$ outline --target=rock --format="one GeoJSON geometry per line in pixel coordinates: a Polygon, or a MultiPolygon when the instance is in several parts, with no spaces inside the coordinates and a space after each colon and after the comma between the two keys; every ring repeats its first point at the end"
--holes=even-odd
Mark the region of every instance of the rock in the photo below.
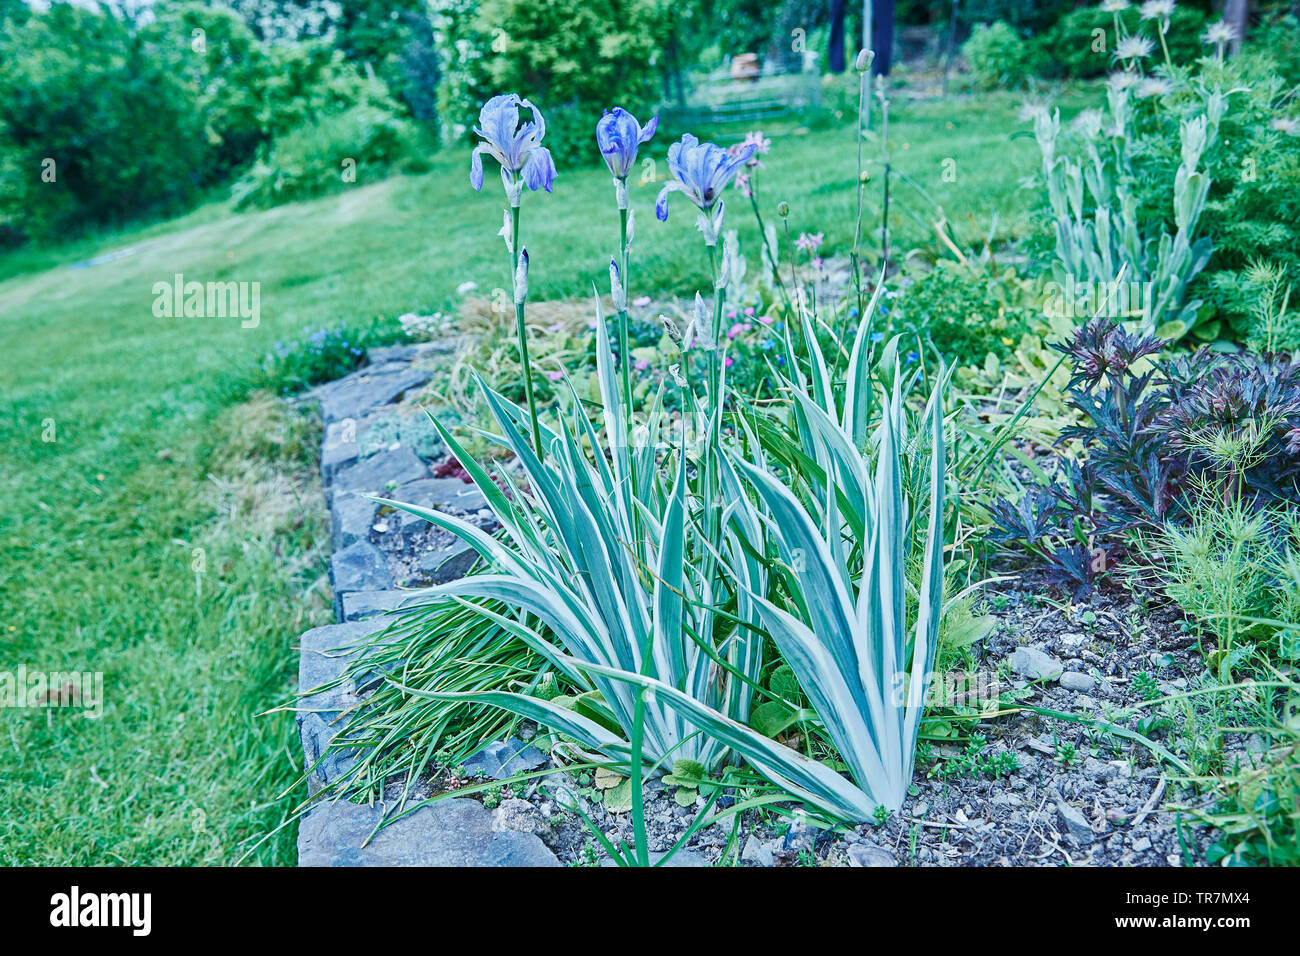
{"type": "Polygon", "coordinates": [[[392,362],[409,363],[418,353],[418,348],[412,344],[374,347],[367,349],[367,358],[373,368],[392,362]]]}
{"type": "Polygon", "coordinates": [[[368,534],[378,506],[376,502],[363,496],[351,493],[342,493],[335,496],[330,513],[332,551],[337,554],[358,541],[368,540],[368,534]]]}
{"type": "Polygon", "coordinates": [[[359,445],[356,439],[356,422],[341,421],[332,423],[327,428],[322,448],[321,463],[322,481],[328,485],[339,469],[355,461],[359,454],[359,445]]]}
{"type": "Polygon", "coordinates": [[[355,418],[367,410],[399,401],[407,391],[425,384],[432,376],[431,371],[390,364],[383,366],[372,366],[339,381],[321,393],[321,412],[326,425],[346,418],[355,418]]]}
{"type": "Polygon", "coordinates": [[[567,775],[561,775],[561,780],[543,785],[543,790],[548,793],[558,807],[573,813],[579,809],[586,813],[590,812],[589,802],[579,793],[578,789],[567,775]]]}
{"type": "Polygon", "coordinates": [[[335,480],[336,488],[362,493],[391,497],[391,489],[421,478],[428,477],[428,466],[409,448],[403,445],[396,448],[386,449],[338,471],[335,480]]]}
{"type": "MultiPolygon", "coordinates": [[[[486,499],[474,484],[467,484],[457,478],[423,478],[404,483],[390,495],[394,500],[438,510],[451,510],[472,513],[488,506],[486,499]]],[[[407,524],[424,524],[426,520],[404,511],[401,518],[403,525],[402,530],[407,530],[407,524]]]]}
{"type": "Polygon", "coordinates": [[[320,688],[337,681],[342,677],[364,641],[379,629],[375,624],[353,623],[314,628],[301,636],[300,643],[298,690],[302,698],[297,704],[296,721],[305,761],[309,793],[313,795],[329,784],[338,780],[351,766],[355,758],[354,751],[329,751],[330,745],[342,727],[336,722],[340,713],[357,704],[356,688],[347,683],[312,694],[320,688]]]}
{"type": "Polygon", "coordinates": [[[546,842],[554,836],[554,830],[541,810],[528,801],[517,798],[508,798],[503,800],[493,813],[493,828],[497,830],[510,830],[534,834],[546,842]]]}
{"type": "Polygon", "coordinates": [[[1009,661],[1011,669],[1016,673],[1033,680],[1055,680],[1063,673],[1062,665],[1054,658],[1040,649],[1032,647],[1020,647],[1012,654],[1009,661]]]}
{"type": "Polygon", "coordinates": [[[390,611],[413,607],[431,599],[431,588],[352,591],[342,595],[342,618],[346,621],[359,621],[380,616],[390,611]]]}
{"type": "Polygon", "coordinates": [[[1151,849],[1152,843],[1150,839],[1145,837],[1140,837],[1133,840],[1131,846],[1131,850],[1136,853],[1142,853],[1151,849]]]}
{"type": "Polygon", "coordinates": [[[467,773],[502,780],[537,768],[547,763],[548,757],[536,748],[513,737],[505,741],[491,743],[465,761],[464,768],[467,773]]]}
{"type": "Polygon", "coordinates": [[[1094,678],[1087,674],[1075,671],[1066,671],[1061,674],[1059,680],[1060,686],[1068,690],[1084,693],[1089,693],[1094,689],[1096,682],[1094,678]]]}
{"type": "Polygon", "coordinates": [[[332,556],[331,569],[335,598],[336,612],[342,617],[341,595],[347,591],[385,589],[391,588],[393,584],[386,560],[382,553],[367,541],[357,541],[332,556]]]}
{"type": "Polygon", "coordinates": [[[1081,768],[1085,775],[1092,779],[1100,781],[1108,780],[1116,775],[1117,769],[1110,764],[1092,757],[1086,757],[1081,768]]]}
{"type": "Polygon", "coordinates": [[[436,584],[446,583],[462,577],[470,571],[479,558],[478,552],[468,544],[460,541],[450,547],[421,555],[416,562],[416,568],[429,580],[436,584]]]}
{"type": "Polygon", "coordinates": [[[560,866],[559,861],[535,834],[511,830],[493,830],[493,815],[476,801],[460,798],[431,803],[371,834],[383,814],[379,808],[344,802],[317,804],[300,822],[298,845],[300,866],[350,866],[501,867],[560,866]]]}
{"type": "Polygon", "coordinates": [[[1064,802],[1058,802],[1056,806],[1057,815],[1066,832],[1072,836],[1081,844],[1091,843],[1094,837],[1092,829],[1085,817],[1077,810],[1064,802]]]}
{"type": "Polygon", "coordinates": [[[862,842],[851,845],[848,850],[848,858],[850,867],[893,867],[897,865],[893,855],[886,850],[869,842],[862,842]]]}
{"type": "Polygon", "coordinates": [[[753,863],[759,866],[770,867],[775,864],[774,846],[779,849],[780,841],[759,841],[752,833],[748,838],[741,854],[742,861],[753,863]]]}

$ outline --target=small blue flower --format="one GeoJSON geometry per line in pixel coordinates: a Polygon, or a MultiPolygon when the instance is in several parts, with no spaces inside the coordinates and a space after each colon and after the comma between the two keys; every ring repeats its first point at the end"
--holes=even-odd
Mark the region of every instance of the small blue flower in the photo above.
{"type": "Polygon", "coordinates": [[[775,341],[772,339],[765,339],[760,343],[760,347],[765,350],[771,350],[775,345],[775,341]]]}
{"type": "Polygon", "coordinates": [[[549,149],[540,145],[545,133],[544,119],[534,105],[515,94],[493,96],[482,108],[475,131],[483,140],[472,153],[470,182],[475,190],[481,190],[483,182],[482,154],[487,153],[500,164],[503,181],[509,190],[516,175],[522,174],[523,181],[532,192],[542,188],[550,193],[555,176],[555,168],[549,149]],[[534,121],[520,125],[520,107],[529,108],[534,121]]]}
{"type": "Polygon", "coordinates": [[[905,357],[907,364],[911,364],[916,362],[919,358],[919,354],[915,351],[909,351],[905,357]]]}
{"type": "Polygon", "coordinates": [[[855,307],[850,310],[850,316],[856,318],[859,314],[859,310],[855,307]]]}
{"type": "Polygon", "coordinates": [[[643,128],[631,113],[620,107],[616,107],[611,111],[605,111],[596,128],[596,137],[599,148],[612,174],[616,179],[625,180],[635,166],[639,146],[649,142],[657,130],[658,120],[657,114],[643,128]]]}
{"type": "Polygon", "coordinates": [[[668,193],[675,191],[683,192],[704,213],[710,213],[718,199],[738,171],[750,161],[758,147],[751,143],[733,154],[713,143],[701,143],[692,134],[685,134],[680,142],[672,144],[668,151],[668,165],[673,178],[661,191],[656,202],[656,216],[661,221],[666,221],[668,193]]]}
{"type": "Polygon", "coordinates": [[[878,343],[884,340],[884,333],[878,332],[873,332],[870,336],[870,341],[874,343],[878,343]]]}
{"type": "Polygon", "coordinates": [[[785,364],[785,356],[781,355],[777,357],[777,364],[784,366],[785,364]]]}

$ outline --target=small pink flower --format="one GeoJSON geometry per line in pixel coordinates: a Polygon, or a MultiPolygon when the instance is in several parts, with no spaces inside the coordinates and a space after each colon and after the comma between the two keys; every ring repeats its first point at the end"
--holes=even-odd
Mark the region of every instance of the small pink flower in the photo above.
{"type": "Polygon", "coordinates": [[[650,364],[648,360],[643,358],[644,359],[639,359],[634,362],[634,368],[638,371],[643,371],[649,368],[650,364]]]}
{"type": "Polygon", "coordinates": [[[766,137],[759,131],[750,131],[741,145],[742,148],[749,145],[755,145],[755,155],[767,154],[771,148],[771,139],[766,137]]]}
{"type": "Polygon", "coordinates": [[[547,331],[551,333],[555,333],[561,331],[564,327],[562,322],[557,322],[547,327],[547,331]]]}
{"type": "Polygon", "coordinates": [[[632,303],[635,307],[642,308],[650,305],[652,300],[650,296],[641,296],[634,299],[632,303]]]}
{"type": "Polygon", "coordinates": [[[736,318],[738,313],[735,308],[729,309],[727,314],[728,318],[732,319],[736,318]]]}
{"type": "Polygon", "coordinates": [[[729,339],[733,339],[747,331],[752,327],[748,324],[744,323],[736,323],[731,326],[727,334],[729,339]]]}
{"type": "Polygon", "coordinates": [[[727,356],[724,361],[724,367],[729,368],[733,364],[735,360],[731,357],[727,356]]]}
{"type": "Polygon", "coordinates": [[[754,317],[755,313],[755,310],[753,306],[744,308],[744,314],[748,317],[754,317]]]}
{"type": "Polygon", "coordinates": [[[765,326],[769,326],[773,324],[774,320],[771,316],[764,315],[758,317],[757,321],[761,324],[765,326]]]}
{"type": "Polygon", "coordinates": [[[821,257],[817,257],[812,260],[812,263],[815,269],[820,270],[825,266],[825,262],[821,257]]]}
{"type": "Polygon", "coordinates": [[[737,173],[734,183],[736,189],[744,196],[749,199],[753,194],[749,182],[749,174],[744,171],[737,173]]]}
{"type": "Polygon", "coordinates": [[[555,370],[547,373],[547,377],[550,381],[555,382],[561,381],[564,377],[563,371],[555,370]]]}
{"type": "Polygon", "coordinates": [[[824,238],[824,233],[820,232],[816,234],[801,233],[794,243],[797,248],[811,253],[815,253],[822,243],[824,238]]]}

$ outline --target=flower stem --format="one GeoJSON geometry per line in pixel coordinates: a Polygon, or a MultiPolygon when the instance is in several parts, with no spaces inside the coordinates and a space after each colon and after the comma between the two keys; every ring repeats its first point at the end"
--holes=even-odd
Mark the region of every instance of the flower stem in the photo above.
{"type": "MultiPolygon", "coordinates": [[[[630,375],[630,360],[628,330],[628,314],[626,308],[618,309],[619,360],[624,398],[627,411],[629,430],[633,409],[633,396],[630,375]]],[[[627,239],[628,209],[620,209],[620,268],[624,299],[629,293],[628,261],[629,257],[627,239]]]]}
{"type": "MultiPolygon", "coordinates": [[[[516,327],[527,403],[529,408],[533,439],[534,450],[540,459],[543,455],[539,423],[533,387],[527,337],[524,302],[516,295],[516,327]]],[[[516,285],[520,254],[519,236],[520,232],[520,207],[512,207],[510,212],[512,224],[511,256],[512,260],[511,277],[512,287],[516,285]]]]}
{"type": "Polygon", "coordinates": [[[637,556],[643,556],[641,545],[640,525],[641,515],[633,503],[639,496],[638,474],[636,450],[633,446],[634,426],[634,400],[630,374],[631,366],[626,301],[630,291],[630,282],[628,272],[630,255],[628,237],[629,212],[627,208],[620,208],[620,277],[623,291],[624,307],[618,310],[619,357],[625,413],[623,442],[625,447],[629,483],[629,513],[637,556]]]}

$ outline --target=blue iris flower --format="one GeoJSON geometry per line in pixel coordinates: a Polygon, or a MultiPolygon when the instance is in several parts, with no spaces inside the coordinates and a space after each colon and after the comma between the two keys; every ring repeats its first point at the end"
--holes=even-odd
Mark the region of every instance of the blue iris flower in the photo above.
{"type": "Polygon", "coordinates": [[[517,175],[521,175],[524,182],[532,192],[540,188],[551,192],[556,170],[549,149],[541,145],[545,130],[545,121],[535,106],[516,94],[494,96],[482,107],[475,132],[484,141],[473,149],[470,180],[474,190],[481,190],[483,182],[482,154],[486,153],[500,163],[503,181],[509,191],[517,175]],[[525,107],[531,111],[534,121],[520,124],[520,107],[525,107]]]}
{"type": "Polygon", "coordinates": [[[751,143],[733,154],[713,143],[701,143],[692,134],[685,134],[680,141],[671,145],[668,151],[668,165],[673,178],[663,187],[656,202],[655,211],[659,221],[666,221],[668,193],[676,191],[683,192],[703,213],[710,213],[718,199],[738,171],[750,161],[758,147],[751,143]]]}
{"type": "Polygon", "coordinates": [[[616,107],[611,111],[605,111],[596,128],[596,137],[599,148],[612,174],[616,179],[625,180],[636,164],[639,146],[649,142],[657,130],[658,120],[657,114],[643,128],[631,113],[620,107],[616,107]]]}

